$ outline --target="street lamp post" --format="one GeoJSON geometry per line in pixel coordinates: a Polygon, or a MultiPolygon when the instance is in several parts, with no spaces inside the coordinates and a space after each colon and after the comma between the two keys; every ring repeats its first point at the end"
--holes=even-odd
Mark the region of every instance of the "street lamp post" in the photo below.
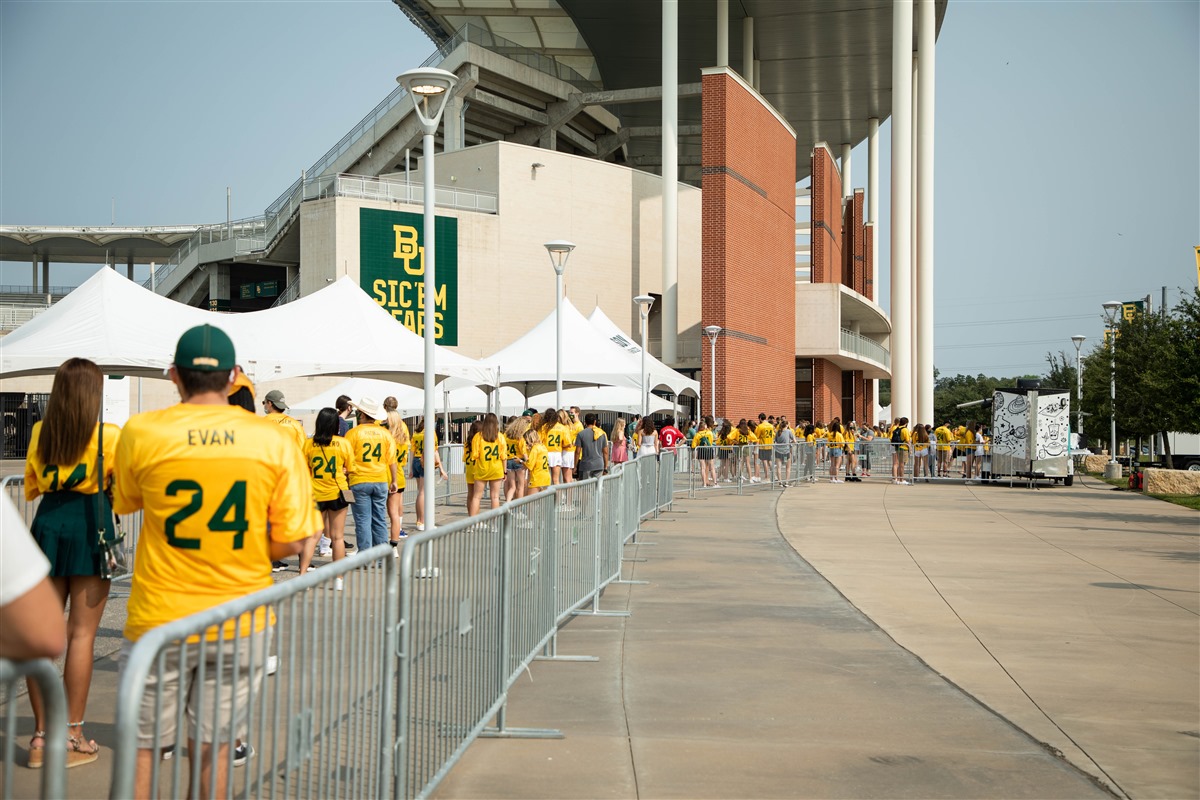
{"type": "Polygon", "coordinates": [[[1117,324],[1122,306],[1119,301],[1110,301],[1103,304],[1105,319],[1108,325],[1110,333],[1110,398],[1111,402],[1110,423],[1110,461],[1105,467],[1105,477],[1109,479],[1118,479],[1122,478],[1121,467],[1117,461],[1116,410],[1115,352],[1117,337],[1117,324]]]}
{"type": "Polygon", "coordinates": [[[642,399],[642,417],[648,416],[648,409],[646,361],[648,317],[654,301],[653,297],[649,295],[639,295],[632,299],[639,307],[641,323],[641,377],[642,399]]]}
{"type": "Polygon", "coordinates": [[[555,409],[562,409],[562,317],[563,275],[570,254],[577,245],[563,240],[555,240],[543,244],[549,255],[556,275],[556,394],[555,409]]]}
{"type": "Polygon", "coordinates": [[[1082,437],[1082,389],[1083,383],[1082,379],[1080,353],[1082,344],[1087,338],[1083,335],[1073,335],[1071,339],[1075,347],[1077,355],[1076,363],[1077,383],[1077,392],[1076,396],[1077,410],[1077,434],[1082,437]]]}
{"type": "Polygon", "coordinates": [[[435,527],[435,489],[436,485],[434,428],[435,412],[434,398],[435,382],[435,249],[435,135],[450,92],[457,82],[457,76],[448,71],[435,68],[407,70],[396,79],[413,98],[414,108],[423,129],[422,147],[425,160],[423,182],[424,208],[423,227],[424,253],[422,258],[424,303],[423,326],[424,358],[424,437],[422,457],[427,476],[424,494],[424,518],[427,531],[435,527]]]}
{"type": "Polygon", "coordinates": [[[710,356],[711,375],[710,382],[711,396],[710,403],[711,413],[714,423],[717,417],[716,410],[716,368],[715,364],[716,348],[717,339],[722,329],[720,325],[709,325],[704,328],[704,331],[708,336],[710,340],[710,356]]]}

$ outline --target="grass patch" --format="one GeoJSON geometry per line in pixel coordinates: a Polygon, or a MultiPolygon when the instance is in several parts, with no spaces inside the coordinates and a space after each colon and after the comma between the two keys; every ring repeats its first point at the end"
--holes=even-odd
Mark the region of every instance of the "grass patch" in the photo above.
{"type": "Polygon", "coordinates": [[[1196,510],[1200,510],[1200,496],[1196,495],[1161,495],[1156,494],[1147,496],[1196,510]]]}
{"type": "MultiPolygon", "coordinates": [[[[1152,498],[1200,511],[1200,496],[1194,495],[1176,495],[1146,494],[1142,492],[1137,492],[1152,498]]],[[[1120,490],[1129,491],[1127,476],[1120,479],[1106,479],[1102,473],[1086,473],[1090,477],[1106,483],[1120,490]]]]}

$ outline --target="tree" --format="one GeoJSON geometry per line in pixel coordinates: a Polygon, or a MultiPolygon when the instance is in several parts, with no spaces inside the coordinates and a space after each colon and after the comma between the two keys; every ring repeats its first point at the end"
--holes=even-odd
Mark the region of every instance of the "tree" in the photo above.
{"type": "MultiPolygon", "coordinates": [[[[1200,294],[1193,292],[1185,295],[1170,315],[1139,314],[1119,322],[1116,334],[1115,367],[1117,395],[1116,412],[1119,439],[1175,431],[1191,433],[1200,432],[1200,294]]],[[[1110,342],[1106,341],[1093,349],[1085,359],[1083,408],[1087,416],[1084,427],[1088,436],[1107,441],[1110,435],[1111,404],[1110,395],[1110,373],[1113,355],[1110,342]]]]}

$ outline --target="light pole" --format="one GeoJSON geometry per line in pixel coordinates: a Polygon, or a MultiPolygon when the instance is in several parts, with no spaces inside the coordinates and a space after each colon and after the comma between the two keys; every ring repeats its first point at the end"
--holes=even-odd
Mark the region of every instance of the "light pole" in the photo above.
{"type": "Polygon", "coordinates": [[[435,353],[435,219],[435,135],[450,92],[457,82],[457,76],[448,71],[435,68],[407,70],[396,79],[413,98],[414,108],[423,129],[422,149],[425,160],[423,180],[424,210],[422,239],[424,252],[422,259],[424,303],[423,327],[424,357],[424,436],[422,457],[427,476],[424,494],[424,518],[427,531],[435,528],[435,491],[436,485],[434,427],[435,353]]]}
{"type": "Polygon", "coordinates": [[[717,339],[722,329],[720,325],[709,325],[704,328],[704,331],[708,336],[710,340],[710,346],[711,356],[710,360],[711,368],[711,377],[710,381],[711,393],[711,398],[710,402],[711,414],[715,424],[716,416],[716,369],[715,360],[717,339]]]}
{"type": "Polygon", "coordinates": [[[1077,392],[1076,396],[1077,410],[1077,435],[1082,436],[1082,389],[1083,383],[1081,369],[1080,353],[1082,344],[1087,338],[1083,335],[1073,335],[1071,339],[1075,347],[1077,355],[1076,363],[1077,381],[1077,392]]]}
{"type": "Polygon", "coordinates": [[[640,295],[633,298],[634,302],[639,306],[641,325],[641,377],[642,399],[642,417],[648,416],[646,360],[648,318],[654,300],[651,295],[640,295]]]}
{"type": "Polygon", "coordinates": [[[561,409],[562,405],[562,317],[563,273],[570,255],[576,245],[570,242],[562,240],[555,240],[543,244],[549,255],[556,275],[556,394],[555,409],[561,409]]]}
{"type": "Polygon", "coordinates": [[[1105,467],[1105,478],[1112,479],[1118,479],[1122,477],[1120,465],[1117,461],[1116,413],[1115,351],[1117,338],[1117,324],[1122,306],[1119,301],[1110,301],[1103,304],[1105,319],[1109,327],[1110,345],[1110,397],[1111,401],[1110,422],[1110,461],[1105,467]]]}

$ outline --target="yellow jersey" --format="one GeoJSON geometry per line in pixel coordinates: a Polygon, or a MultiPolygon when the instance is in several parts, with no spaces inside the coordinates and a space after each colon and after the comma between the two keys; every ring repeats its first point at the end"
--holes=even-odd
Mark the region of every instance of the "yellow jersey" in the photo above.
{"type": "Polygon", "coordinates": [[[334,435],[329,445],[318,445],[311,438],[305,441],[305,456],[313,489],[313,494],[316,501],[328,501],[338,499],[341,491],[348,489],[346,473],[353,459],[353,453],[346,438],[334,435]]]}
{"type": "Polygon", "coordinates": [[[760,450],[766,451],[774,440],[776,433],[775,427],[769,423],[764,421],[759,424],[755,429],[754,434],[760,446],[760,450]]]}
{"type": "Polygon", "coordinates": [[[714,437],[711,430],[703,430],[696,433],[692,440],[691,446],[694,448],[698,448],[704,446],[712,446],[714,443],[714,437]]]}
{"type": "Polygon", "coordinates": [[[570,436],[570,432],[566,427],[559,422],[545,428],[541,437],[548,451],[560,451],[572,449],[567,443],[570,436]]]}
{"type": "MultiPolygon", "coordinates": [[[[412,447],[411,451],[413,460],[419,460],[423,458],[424,450],[424,440],[425,436],[424,431],[421,431],[411,435],[411,441],[412,447]]],[[[435,455],[436,456],[438,441],[437,443],[436,433],[432,433],[432,443],[435,455]]]]}
{"type": "Polygon", "coordinates": [[[298,420],[285,414],[279,413],[269,413],[265,418],[269,421],[279,425],[287,431],[301,451],[304,450],[307,439],[302,423],[298,420]]]}
{"type": "MultiPolygon", "coordinates": [[[[24,492],[26,501],[31,501],[40,495],[60,491],[73,491],[83,494],[95,494],[98,490],[96,463],[99,444],[99,423],[95,426],[92,435],[79,459],[72,464],[44,464],[37,450],[43,422],[39,421],[33,425],[26,459],[24,477],[24,492]]],[[[104,467],[107,484],[111,482],[116,463],[115,456],[120,436],[120,427],[106,422],[104,429],[104,467]]]]}
{"type": "Polygon", "coordinates": [[[853,453],[854,451],[856,436],[855,432],[847,428],[843,432],[844,450],[845,448],[846,453],[853,453]]]}
{"type": "Polygon", "coordinates": [[[345,438],[352,452],[349,473],[349,486],[365,483],[389,483],[391,479],[390,466],[396,462],[395,442],[389,431],[377,425],[356,425],[348,431],[345,438]]]}
{"type": "Polygon", "coordinates": [[[938,451],[947,451],[951,450],[951,443],[953,439],[953,435],[949,429],[944,425],[935,428],[934,433],[937,444],[938,451]]]}
{"type": "Polygon", "coordinates": [[[407,440],[402,444],[398,442],[395,445],[396,461],[396,484],[398,489],[404,489],[406,485],[405,473],[410,453],[410,448],[411,440],[407,440]]]}
{"type": "Polygon", "coordinates": [[[475,436],[470,447],[472,460],[475,466],[475,481],[494,481],[503,479],[505,470],[505,463],[508,457],[507,442],[505,436],[498,436],[495,441],[488,442],[481,433],[475,436]]]}
{"type": "MultiPolygon", "coordinates": [[[[133,642],[150,629],[273,585],[269,542],[289,543],[305,539],[322,528],[303,456],[283,429],[236,406],[181,404],[133,416],[126,424],[117,448],[113,507],[119,515],[144,510],[128,604],[124,636],[133,642]]],[[[225,623],[222,638],[244,636],[267,625],[267,616],[260,608],[252,624],[247,612],[235,630],[233,619],[225,623]]],[[[207,633],[210,640],[217,639],[215,627],[207,633]]]]}
{"type": "Polygon", "coordinates": [[[526,447],[522,437],[515,438],[505,437],[509,455],[508,458],[524,461],[526,454],[526,447]]]}
{"type": "Polygon", "coordinates": [[[526,465],[529,470],[529,487],[536,488],[549,486],[551,479],[547,448],[544,444],[540,442],[532,446],[529,451],[526,461],[526,465]]]}

